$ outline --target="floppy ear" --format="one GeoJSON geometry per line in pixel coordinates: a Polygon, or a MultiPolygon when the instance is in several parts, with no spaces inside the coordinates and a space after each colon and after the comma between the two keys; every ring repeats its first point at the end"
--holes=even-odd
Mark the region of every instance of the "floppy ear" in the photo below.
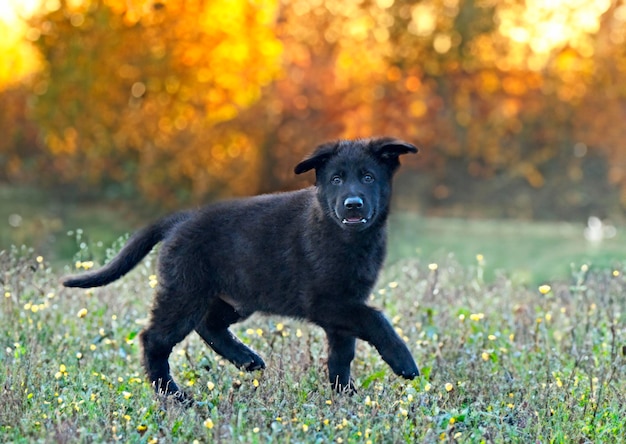
{"type": "Polygon", "coordinates": [[[337,143],[335,142],[330,142],[318,146],[311,155],[295,166],[294,170],[295,174],[300,174],[308,171],[312,169],[316,169],[323,165],[328,159],[336,153],[337,143]]]}
{"type": "Polygon", "coordinates": [[[372,151],[378,156],[383,159],[396,159],[401,155],[411,153],[418,153],[418,148],[411,144],[394,138],[381,138],[372,140],[372,151]]]}
{"type": "Polygon", "coordinates": [[[399,158],[400,155],[411,153],[417,153],[418,151],[417,147],[409,143],[397,139],[385,137],[387,138],[372,139],[370,145],[371,152],[383,163],[387,165],[392,174],[397,170],[400,165],[399,158]]]}

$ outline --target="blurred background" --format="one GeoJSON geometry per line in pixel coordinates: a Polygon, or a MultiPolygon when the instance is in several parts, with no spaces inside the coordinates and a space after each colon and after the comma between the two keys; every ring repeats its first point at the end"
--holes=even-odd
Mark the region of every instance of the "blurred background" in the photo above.
{"type": "Polygon", "coordinates": [[[330,139],[392,135],[421,146],[420,155],[406,158],[395,188],[397,246],[391,255],[448,253],[490,261],[488,243],[494,243],[492,266],[507,266],[507,258],[521,255],[524,263],[560,251],[560,266],[570,266],[569,257],[602,257],[607,263],[624,256],[626,244],[621,233],[626,203],[626,0],[293,0],[1,0],[0,13],[0,250],[13,243],[26,243],[58,257],[72,256],[77,227],[102,244],[165,212],[228,197],[291,189],[311,184],[312,177],[294,177],[292,167],[318,144],[330,139]],[[519,235],[523,233],[534,239],[530,244],[519,235]]]}

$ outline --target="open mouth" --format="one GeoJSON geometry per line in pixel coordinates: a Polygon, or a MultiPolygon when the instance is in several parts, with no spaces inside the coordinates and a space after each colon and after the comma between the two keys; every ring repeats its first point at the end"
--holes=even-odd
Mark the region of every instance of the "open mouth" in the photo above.
{"type": "Polygon", "coordinates": [[[347,217],[349,218],[344,218],[342,219],[342,223],[348,225],[354,225],[363,224],[367,223],[367,219],[366,218],[358,217],[347,217]]]}

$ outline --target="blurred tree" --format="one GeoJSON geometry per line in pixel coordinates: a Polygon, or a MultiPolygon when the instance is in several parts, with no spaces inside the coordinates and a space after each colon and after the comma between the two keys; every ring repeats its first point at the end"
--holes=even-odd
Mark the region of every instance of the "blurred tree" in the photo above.
{"type": "Polygon", "coordinates": [[[608,176],[609,181],[620,188],[622,206],[626,206],[626,151],[625,146],[626,98],[626,1],[612,2],[606,13],[602,15],[602,20],[595,38],[589,42],[594,65],[589,83],[576,111],[573,128],[577,138],[586,143],[578,146],[579,154],[582,158],[589,151],[598,150],[605,154],[610,161],[608,176]]]}
{"type": "MultiPolygon", "coordinates": [[[[592,2],[586,5],[564,0],[557,5],[511,1],[499,3],[485,1],[425,0],[418,3],[396,0],[391,7],[394,21],[390,29],[392,43],[385,91],[376,107],[392,104],[405,119],[378,120],[384,133],[403,123],[402,133],[416,134],[430,149],[423,154],[424,164],[435,177],[432,183],[432,204],[445,203],[448,199],[466,201],[473,190],[470,183],[488,179],[501,188],[510,183],[523,195],[527,188],[547,190],[556,199],[566,200],[560,192],[581,178],[577,175],[564,173],[575,170],[581,159],[573,155],[573,147],[582,141],[573,126],[577,111],[587,114],[580,106],[589,89],[596,68],[589,45],[598,29],[597,21],[609,6],[609,2],[592,2]],[[564,183],[546,185],[546,176],[564,183]],[[525,180],[526,187],[520,185],[518,178],[525,180]]],[[[501,196],[501,203],[514,202],[510,196],[501,196]]]]}
{"type": "Polygon", "coordinates": [[[238,113],[258,100],[262,86],[268,84],[277,75],[281,46],[271,28],[276,8],[272,1],[189,0],[165,3],[149,1],[94,0],[87,2],[60,1],[59,8],[33,19],[31,25],[41,33],[36,43],[46,63],[46,68],[35,86],[37,97],[34,107],[35,118],[42,131],[48,148],[55,156],[54,168],[63,180],[84,181],[85,187],[103,183],[137,184],[142,193],[164,202],[177,200],[179,192],[201,195],[209,193],[221,194],[226,186],[234,193],[248,191],[245,184],[232,181],[235,176],[255,166],[256,156],[247,137],[211,131],[215,125],[234,118],[238,113]]]}
{"type": "Polygon", "coordinates": [[[265,89],[262,99],[232,122],[231,127],[252,135],[259,143],[259,157],[262,166],[259,191],[271,191],[281,187],[300,185],[311,182],[309,177],[293,177],[293,165],[317,144],[339,137],[369,137],[380,133],[381,127],[371,123],[398,118],[400,114],[384,115],[395,106],[387,102],[382,110],[375,109],[376,97],[381,93],[381,83],[385,80],[389,47],[388,28],[393,19],[386,9],[390,2],[386,0],[367,2],[356,0],[337,0],[317,1],[299,0],[282,4],[276,30],[284,48],[282,75],[265,89]]]}
{"type": "MultiPolygon", "coordinates": [[[[0,138],[0,182],[16,183],[34,181],[45,168],[45,164],[51,160],[49,156],[43,155],[37,144],[37,127],[28,119],[27,107],[28,95],[24,88],[15,85],[0,91],[0,134],[3,134],[0,138]]],[[[47,182],[45,177],[41,183],[47,182]]]]}

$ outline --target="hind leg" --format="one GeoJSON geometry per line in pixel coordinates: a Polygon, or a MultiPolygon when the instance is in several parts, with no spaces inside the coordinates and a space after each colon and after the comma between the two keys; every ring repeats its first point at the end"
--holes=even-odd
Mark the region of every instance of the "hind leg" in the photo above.
{"type": "Polygon", "coordinates": [[[243,319],[243,318],[233,307],[220,299],[215,300],[217,301],[212,302],[204,318],[195,328],[197,332],[206,343],[216,352],[239,368],[249,371],[259,370],[265,368],[265,364],[262,358],[249,348],[238,340],[228,329],[229,325],[243,319]]]}
{"type": "Polygon", "coordinates": [[[350,394],[356,393],[356,389],[353,381],[350,375],[350,365],[355,355],[355,351],[356,339],[352,336],[342,334],[332,329],[325,329],[327,337],[329,350],[328,363],[328,369],[330,382],[334,390],[338,392],[344,392],[350,394]]]}
{"type": "Polygon", "coordinates": [[[180,390],[170,373],[170,369],[168,359],[174,346],[183,340],[193,329],[197,322],[198,307],[185,302],[198,300],[190,297],[176,297],[176,295],[160,292],[157,296],[149,325],[142,331],[140,338],[143,349],[143,365],[150,381],[158,394],[173,395],[181,401],[189,400],[189,396],[180,390]]]}

